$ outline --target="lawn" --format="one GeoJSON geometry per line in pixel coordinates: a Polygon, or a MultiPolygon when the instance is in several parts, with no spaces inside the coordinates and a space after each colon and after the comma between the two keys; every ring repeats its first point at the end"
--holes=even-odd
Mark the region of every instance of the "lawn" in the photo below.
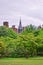
{"type": "Polygon", "coordinates": [[[6,58],[0,59],[0,65],[43,65],[43,57],[35,57],[33,58],[27,58],[29,59],[23,58],[6,58]]]}

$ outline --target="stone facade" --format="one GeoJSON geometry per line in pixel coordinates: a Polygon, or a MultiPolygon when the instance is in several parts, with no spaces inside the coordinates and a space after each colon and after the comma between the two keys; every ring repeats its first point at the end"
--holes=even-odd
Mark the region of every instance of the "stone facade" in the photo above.
{"type": "MultiPolygon", "coordinates": [[[[15,27],[15,25],[12,25],[12,28],[15,32],[20,33],[22,32],[24,28],[22,27],[21,18],[19,24],[18,28],[15,27]]],[[[9,27],[9,24],[6,20],[4,23],[3,21],[3,26],[8,27],[9,27]]]]}
{"type": "Polygon", "coordinates": [[[17,31],[17,27],[16,29],[15,25],[13,25],[12,28],[16,33],[17,31]]]}
{"type": "Polygon", "coordinates": [[[4,23],[3,21],[3,26],[9,27],[9,24],[6,20],[4,23]]]}
{"type": "Polygon", "coordinates": [[[21,18],[20,21],[18,28],[18,33],[21,33],[23,29],[21,21],[21,18]]]}

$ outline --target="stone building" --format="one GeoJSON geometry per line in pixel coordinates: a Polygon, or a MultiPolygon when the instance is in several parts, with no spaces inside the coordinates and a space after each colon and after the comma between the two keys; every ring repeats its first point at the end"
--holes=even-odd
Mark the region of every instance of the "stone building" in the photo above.
{"type": "Polygon", "coordinates": [[[40,26],[39,24],[38,29],[41,29],[41,25],[40,26]]]}
{"type": "Polygon", "coordinates": [[[24,30],[23,29],[21,21],[21,18],[19,24],[18,29],[18,33],[20,33],[24,30]]]}
{"type": "Polygon", "coordinates": [[[17,27],[16,29],[15,25],[12,26],[13,31],[17,32],[17,27]]]}
{"type": "MultiPolygon", "coordinates": [[[[14,31],[18,33],[21,33],[23,31],[24,27],[22,27],[21,18],[19,24],[18,28],[15,27],[15,25],[12,25],[13,32],[14,31]]],[[[8,27],[9,27],[9,23],[6,21],[4,21],[3,24],[3,26],[8,27]]]]}
{"type": "Polygon", "coordinates": [[[3,26],[8,27],[9,27],[9,24],[6,20],[4,23],[3,21],[3,26]]]}

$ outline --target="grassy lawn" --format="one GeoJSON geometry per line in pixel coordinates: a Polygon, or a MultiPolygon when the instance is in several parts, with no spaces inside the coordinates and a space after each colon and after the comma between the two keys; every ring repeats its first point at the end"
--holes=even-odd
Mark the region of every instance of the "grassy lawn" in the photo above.
{"type": "Polygon", "coordinates": [[[0,65],[43,65],[43,57],[35,57],[33,58],[27,58],[29,59],[23,58],[6,58],[0,59],[0,65]]]}

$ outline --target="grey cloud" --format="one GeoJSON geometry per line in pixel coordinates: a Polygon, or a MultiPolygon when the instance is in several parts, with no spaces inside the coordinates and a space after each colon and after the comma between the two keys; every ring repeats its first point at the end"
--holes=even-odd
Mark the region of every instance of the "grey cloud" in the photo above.
{"type": "MultiPolygon", "coordinates": [[[[19,24],[17,22],[20,16],[23,18],[23,14],[24,16],[24,20],[22,18],[22,21],[24,21],[23,23],[23,25],[25,21],[25,23],[26,25],[26,20],[27,22],[31,20],[28,19],[27,21],[28,16],[29,17],[36,18],[40,19],[40,23],[42,21],[43,23],[43,0],[0,0],[0,21],[3,21],[5,20],[3,19],[10,21],[11,22],[10,25],[14,23],[17,25],[19,24]],[[14,22],[11,21],[16,21],[16,23],[14,22]],[[26,16],[26,17],[25,18],[25,16],[26,16]]],[[[0,26],[2,23],[0,22],[0,26]]],[[[36,21],[36,23],[37,23],[37,22],[36,21]]]]}

